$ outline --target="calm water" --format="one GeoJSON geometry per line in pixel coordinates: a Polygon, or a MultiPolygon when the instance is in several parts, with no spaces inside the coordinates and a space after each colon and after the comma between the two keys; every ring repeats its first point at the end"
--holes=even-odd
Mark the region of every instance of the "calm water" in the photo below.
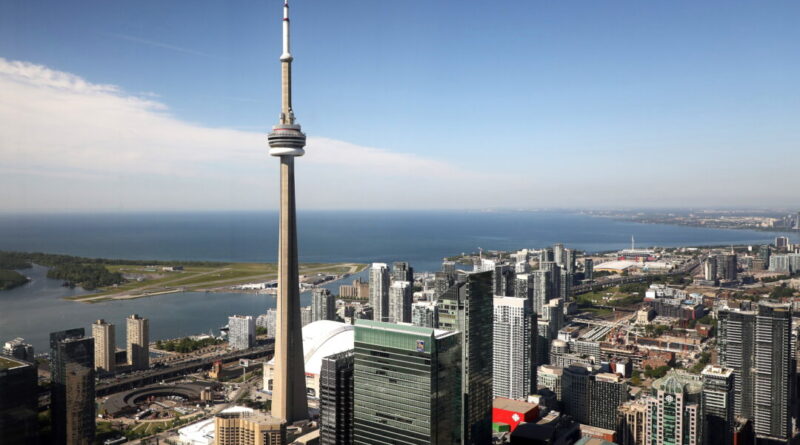
{"type": "MultiPolygon", "coordinates": [[[[563,241],[568,247],[591,251],[618,249],[629,245],[631,235],[636,236],[637,246],[722,245],[770,242],[777,234],[764,232],[723,230],[630,223],[578,215],[554,213],[402,212],[299,212],[300,261],[309,262],[361,262],[407,260],[419,271],[438,269],[442,257],[478,249],[502,249],[535,248],[563,241]]],[[[228,213],[193,213],[26,215],[0,215],[0,249],[72,254],[86,257],[273,262],[277,247],[277,212],[252,213],[232,212],[228,213]]],[[[141,299],[90,304],[75,303],[60,298],[82,292],[61,287],[59,281],[45,279],[43,267],[22,272],[34,278],[32,282],[15,290],[0,292],[0,342],[20,335],[32,343],[39,352],[46,349],[48,332],[78,326],[88,327],[95,319],[103,318],[117,325],[118,344],[124,343],[124,317],[136,312],[150,319],[152,339],[169,338],[203,332],[223,326],[230,314],[258,315],[276,304],[272,295],[179,293],[141,299]]],[[[302,304],[308,304],[309,296],[304,295],[302,304]]]]}

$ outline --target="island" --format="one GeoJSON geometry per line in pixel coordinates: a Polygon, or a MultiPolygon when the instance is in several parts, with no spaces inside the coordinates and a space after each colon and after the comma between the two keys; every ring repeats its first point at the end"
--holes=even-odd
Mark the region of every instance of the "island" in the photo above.
{"type": "MultiPolygon", "coordinates": [[[[147,297],[183,291],[274,293],[276,289],[277,265],[273,263],[237,263],[198,261],[170,261],[87,258],[56,254],[0,251],[0,269],[4,265],[12,265],[5,272],[11,272],[20,276],[27,281],[25,277],[11,269],[24,269],[36,264],[48,267],[48,278],[63,280],[65,286],[77,286],[97,292],[68,298],[75,301],[94,303],[103,301],[147,297]]],[[[311,287],[363,271],[368,265],[357,263],[301,263],[300,267],[301,287],[311,287]]]]}

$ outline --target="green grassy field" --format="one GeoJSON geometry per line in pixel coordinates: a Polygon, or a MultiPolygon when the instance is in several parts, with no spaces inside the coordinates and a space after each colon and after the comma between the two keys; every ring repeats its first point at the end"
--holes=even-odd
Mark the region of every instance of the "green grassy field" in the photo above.
{"type": "MultiPolygon", "coordinates": [[[[193,290],[198,291],[223,289],[240,284],[273,280],[277,277],[277,265],[273,263],[228,263],[217,267],[207,266],[185,266],[183,270],[173,271],[165,270],[160,266],[149,266],[114,264],[106,265],[109,271],[122,273],[129,281],[116,286],[101,288],[95,293],[71,298],[78,301],[95,302],[106,301],[110,299],[145,297],[164,293],[193,290]]],[[[368,267],[364,264],[348,263],[307,263],[300,265],[300,274],[310,276],[318,274],[330,274],[339,275],[347,273],[356,273],[368,267]]]]}

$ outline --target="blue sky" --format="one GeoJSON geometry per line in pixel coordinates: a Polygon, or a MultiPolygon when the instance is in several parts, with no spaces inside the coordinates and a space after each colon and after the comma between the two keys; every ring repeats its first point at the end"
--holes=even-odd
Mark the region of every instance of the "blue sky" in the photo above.
{"type": "MultiPolygon", "coordinates": [[[[799,2],[485,1],[292,1],[296,115],[310,137],[318,138],[298,165],[299,206],[310,208],[422,208],[670,206],[797,206],[800,175],[772,171],[774,165],[797,166],[800,159],[800,65],[799,2]]],[[[0,93],[0,170],[15,196],[0,198],[0,206],[14,210],[59,209],[192,209],[273,208],[277,202],[276,161],[268,158],[262,135],[277,120],[281,1],[227,3],[212,1],[178,2],[149,1],[3,2],[0,6],[0,55],[6,65],[1,78],[11,87],[0,93]],[[77,79],[92,86],[113,86],[99,92],[76,88],[77,79]],[[43,134],[61,134],[61,142],[45,140],[43,134]],[[102,110],[119,110],[113,120],[102,110]],[[71,78],[67,87],[52,79],[71,78]]]]}

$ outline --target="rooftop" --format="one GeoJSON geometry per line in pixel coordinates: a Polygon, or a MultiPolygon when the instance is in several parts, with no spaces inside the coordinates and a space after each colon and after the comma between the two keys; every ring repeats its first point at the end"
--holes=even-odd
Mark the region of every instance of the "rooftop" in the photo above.
{"type": "Polygon", "coordinates": [[[502,398],[497,398],[493,400],[493,408],[495,408],[513,412],[520,412],[524,413],[530,411],[538,406],[535,404],[512,399],[502,398]]]}
{"type": "Polygon", "coordinates": [[[8,369],[20,367],[30,365],[26,362],[22,361],[9,357],[4,357],[0,356],[0,369],[8,369]]]}

